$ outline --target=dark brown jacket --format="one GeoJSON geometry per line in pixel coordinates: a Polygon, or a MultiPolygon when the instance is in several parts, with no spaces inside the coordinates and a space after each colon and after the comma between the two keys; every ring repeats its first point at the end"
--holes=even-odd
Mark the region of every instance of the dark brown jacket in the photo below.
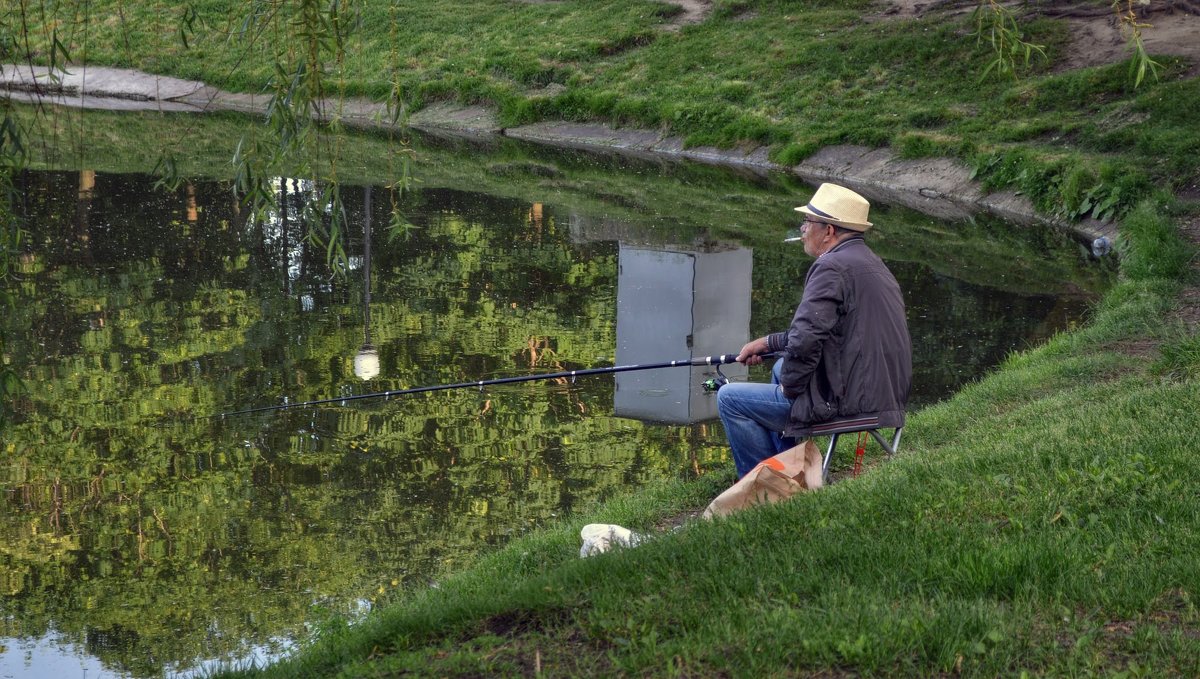
{"type": "Polygon", "coordinates": [[[770,351],[784,353],[780,380],[785,395],[793,399],[786,436],[803,437],[831,429],[860,424],[865,428],[903,426],[906,402],[911,388],[912,358],[903,297],[894,276],[858,235],[841,242],[817,259],[808,272],[802,298],[788,331],[767,336],[770,351]]]}

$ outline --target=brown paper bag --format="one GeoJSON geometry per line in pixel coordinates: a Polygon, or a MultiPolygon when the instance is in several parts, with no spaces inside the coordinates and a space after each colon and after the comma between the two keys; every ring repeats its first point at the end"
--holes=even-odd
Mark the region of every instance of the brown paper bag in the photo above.
{"type": "Polygon", "coordinates": [[[810,439],[761,462],[736,483],[713,500],[703,514],[703,518],[726,515],[734,511],[759,504],[775,502],[803,491],[819,488],[823,485],[822,455],[810,439]]]}

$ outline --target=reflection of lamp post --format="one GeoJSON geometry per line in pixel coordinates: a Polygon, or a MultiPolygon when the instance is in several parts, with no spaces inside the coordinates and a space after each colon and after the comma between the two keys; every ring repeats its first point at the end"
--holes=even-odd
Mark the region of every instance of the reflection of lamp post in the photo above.
{"type": "Polygon", "coordinates": [[[79,187],[76,204],[75,221],[77,246],[81,251],[85,262],[91,262],[90,233],[90,220],[89,216],[95,189],[95,170],[79,170],[79,187]]]}
{"type": "Polygon", "coordinates": [[[370,272],[371,254],[371,186],[367,185],[364,192],[364,261],[363,265],[364,279],[364,342],[354,357],[354,372],[361,380],[369,380],[379,375],[380,371],[380,364],[378,351],[371,342],[370,333],[370,312],[371,290],[370,272]]]}

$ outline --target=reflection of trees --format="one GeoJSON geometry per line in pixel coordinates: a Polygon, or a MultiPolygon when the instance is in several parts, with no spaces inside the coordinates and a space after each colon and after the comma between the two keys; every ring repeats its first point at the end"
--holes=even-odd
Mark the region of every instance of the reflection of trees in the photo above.
{"type": "MultiPolygon", "coordinates": [[[[88,213],[94,266],[80,266],[72,253],[76,209],[57,200],[78,190],[70,174],[30,174],[30,218],[41,267],[29,270],[23,295],[49,304],[24,304],[3,320],[15,361],[32,390],[6,435],[0,558],[8,633],[33,636],[53,629],[85,645],[108,664],[140,675],[156,673],[164,663],[229,652],[303,624],[320,601],[339,609],[391,582],[418,583],[487,545],[559,513],[682,466],[689,445],[611,415],[611,385],[598,380],[572,387],[545,385],[429,396],[364,407],[289,412],[265,418],[204,419],[232,405],[327,396],[352,385],[351,358],[361,342],[361,294],[310,275],[294,228],[281,213],[277,223],[248,224],[219,186],[198,182],[173,194],[149,194],[145,177],[101,176],[88,213]],[[297,301],[306,296],[333,313],[311,314],[297,301]]],[[[531,339],[565,365],[589,365],[612,350],[615,254],[610,247],[590,245],[590,257],[579,257],[547,211],[535,236],[525,232],[528,205],[475,201],[459,212],[442,207],[445,197],[431,191],[413,220],[420,224],[404,247],[376,246],[372,326],[378,330],[385,388],[468,379],[528,364],[531,339]]]]}
{"type": "MultiPolygon", "coordinates": [[[[45,172],[24,177],[31,238],[21,295],[44,304],[20,304],[3,321],[13,361],[32,390],[5,435],[0,524],[1,609],[12,634],[35,635],[53,628],[83,643],[112,666],[150,675],[165,663],[230,652],[311,621],[314,603],[345,611],[358,598],[421,582],[509,535],[647,480],[717,464],[726,451],[716,427],[651,427],[612,416],[611,381],[590,378],[575,385],[529,384],[242,418],[203,418],[233,407],[327,397],[365,387],[352,373],[368,312],[382,367],[371,391],[595,364],[614,349],[616,250],[611,243],[572,244],[554,209],[442,189],[418,191],[402,208],[416,227],[400,241],[372,233],[370,301],[364,310],[365,277],[332,283],[321,276],[324,255],[310,248],[294,215],[310,185],[279,180],[279,210],[268,220],[249,222],[221,183],[195,182],[174,193],[151,193],[147,177],[98,174],[87,211],[91,265],[79,258],[77,229],[79,175],[45,172]]],[[[959,384],[954,365],[988,366],[1055,310],[1046,298],[1025,294],[979,295],[972,285],[902,261],[914,249],[883,231],[879,248],[891,247],[914,314],[935,316],[932,328],[913,333],[928,384],[959,384]],[[973,343],[957,339],[963,325],[973,328],[973,343]]],[[[790,249],[756,249],[754,319],[759,324],[790,318],[808,260],[790,249]]],[[[390,196],[343,186],[350,224],[362,224],[368,209],[388,213],[390,196]]],[[[1037,249],[1015,249],[1017,260],[1037,249]]]]}

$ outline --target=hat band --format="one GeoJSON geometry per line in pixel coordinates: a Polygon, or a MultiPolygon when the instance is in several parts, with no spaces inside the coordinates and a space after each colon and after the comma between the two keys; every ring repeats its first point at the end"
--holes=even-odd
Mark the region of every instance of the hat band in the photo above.
{"type": "Polygon", "coordinates": [[[812,205],[810,202],[806,207],[811,211],[822,217],[830,219],[837,219],[829,214],[812,205]]]}

